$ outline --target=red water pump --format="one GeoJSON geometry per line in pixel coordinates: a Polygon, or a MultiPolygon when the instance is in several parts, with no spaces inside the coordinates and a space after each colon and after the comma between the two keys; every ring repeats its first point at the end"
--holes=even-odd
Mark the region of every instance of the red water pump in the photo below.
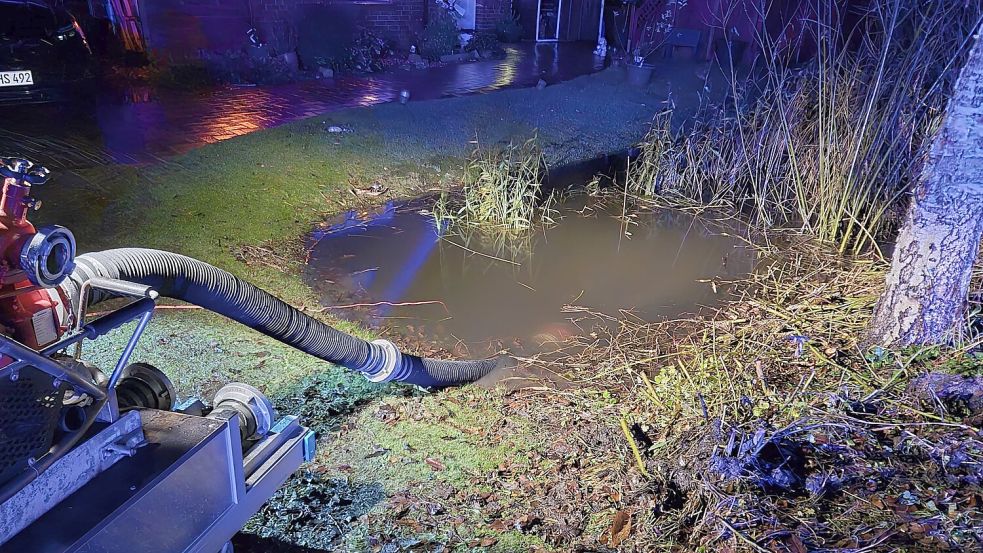
{"type": "MultiPolygon", "coordinates": [[[[28,213],[40,207],[40,203],[30,195],[32,186],[45,184],[49,175],[48,170],[27,160],[14,158],[0,158],[0,178],[3,182],[3,190],[0,199],[0,332],[36,350],[55,342],[66,332],[72,322],[70,303],[56,287],[73,271],[77,244],[69,229],[55,225],[36,229],[28,219],[28,213]]],[[[0,367],[7,365],[11,359],[4,358],[0,360],[0,367]]]]}

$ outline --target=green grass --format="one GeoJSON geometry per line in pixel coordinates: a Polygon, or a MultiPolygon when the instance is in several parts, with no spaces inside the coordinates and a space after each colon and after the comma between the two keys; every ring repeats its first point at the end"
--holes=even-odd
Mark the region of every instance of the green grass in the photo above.
{"type": "Polygon", "coordinates": [[[474,479],[508,461],[521,469],[523,457],[535,448],[534,430],[521,420],[505,420],[499,415],[501,399],[497,394],[476,388],[467,388],[440,395],[424,396],[411,401],[386,399],[363,411],[352,423],[352,429],[344,432],[342,441],[331,448],[326,462],[358,467],[360,474],[370,474],[392,493],[410,486],[431,485],[437,482],[447,483],[459,489],[472,487],[474,479]],[[488,430],[495,424],[503,424],[509,427],[508,437],[488,430]],[[396,412],[400,416],[396,422],[380,420],[379,413],[396,412]],[[371,455],[381,449],[389,452],[383,455],[371,455]],[[427,464],[428,459],[438,462],[438,467],[427,464]]]}
{"type": "MultiPolygon", "coordinates": [[[[479,551],[465,545],[492,537],[490,551],[531,551],[531,545],[543,546],[540,538],[508,528],[496,529],[472,503],[456,496],[496,491],[481,482],[502,464],[522,475],[530,464],[523,460],[543,445],[526,420],[507,419],[501,414],[502,396],[475,388],[460,388],[433,395],[409,392],[399,397],[379,397],[351,410],[322,433],[317,458],[302,478],[294,479],[250,524],[249,530],[267,536],[271,531],[294,538],[302,546],[364,552],[369,537],[450,544],[454,551],[479,551]],[[463,519],[453,537],[443,531],[449,517],[463,519]],[[358,517],[358,524],[344,525],[318,523],[346,517],[358,517]],[[395,496],[407,498],[408,503],[402,508],[383,499],[395,496]],[[297,510],[312,510],[301,523],[296,522],[297,510]],[[419,530],[404,528],[406,519],[420,522],[419,530]],[[441,512],[429,513],[426,505],[441,505],[441,512]]],[[[299,391],[302,398],[315,399],[305,420],[318,419],[338,406],[338,401],[327,400],[335,385],[329,377],[316,386],[320,393],[312,396],[310,387],[299,391]]],[[[520,501],[509,501],[508,492],[502,492],[510,506],[501,516],[524,512],[520,501]]]]}
{"type": "Polygon", "coordinates": [[[274,287],[289,301],[309,302],[309,291],[292,275],[260,264],[246,265],[235,258],[239,247],[269,244],[285,252],[319,220],[360,202],[348,189],[382,181],[396,197],[407,197],[431,187],[446,185],[459,179],[475,136],[489,147],[529,138],[537,133],[547,162],[554,164],[580,160],[627,148],[644,134],[655,105],[675,89],[698,88],[698,80],[691,74],[680,75],[670,84],[670,74],[643,91],[626,88],[621,74],[609,71],[545,88],[501,91],[478,96],[351,109],[303,120],[207,146],[168,161],[145,167],[98,167],[57,175],[51,186],[37,192],[46,207],[35,216],[36,222],[66,224],[77,234],[82,251],[121,246],[137,246],[169,249],[218,265],[263,286],[274,287]],[[331,134],[324,129],[330,125],[346,126],[354,132],[331,134]]]}
{"type": "MultiPolygon", "coordinates": [[[[300,244],[316,222],[349,208],[386,198],[358,198],[348,190],[382,181],[395,197],[409,197],[427,189],[459,182],[475,136],[492,147],[538,135],[546,161],[552,164],[577,161],[628,148],[643,135],[655,108],[671,91],[700,90],[701,82],[687,67],[682,75],[665,74],[646,91],[624,87],[624,76],[614,70],[537,90],[511,90],[463,98],[361,108],[320,116],[210,145],[156,165],[96,167],[58,174],[51,185],[37,191],[45,207],[32,218],[39,224],[61,223],[75,231],[82,252],[117,247],[153,247],[183,253],[222,267],[300,306],[313,306],[318,300],[300,277],[300,244]],[[331,124],[352,128],[352,133],[329,134],[324,129],[331,124]]],[[[493,443],[462,429],[502,420],[500,400],[492,396],[477,404],[471,400],[480,390],[454,390],[426,397],[400,386],[376,386],[348,372],[285,347],[253,331],[202,311],[164,310],[155,316],[132,359],[156,364],[174,380],[180,397],[209,397],[224,383],[237,380],[254,384],[268,394],[282,414],[298,413],[319,432],[320,449],[314,465],[332,471],[330,479],[318,474],[315,483],[325,491],[323,509],[332,510],[331,490],[352,495],[356,504],[373,504],[379,494],[407,487],[424,490],[435,481],[460,486],[506,459],[514,460],[532,447],[535,430],[512,420],[513,438],[493,443]],[[418,405],[432,415],[420,420],[408,419],[389,427],[372,416],[383,401],[401,407],[418,405]],[[347,463],[359,467],[362,482],[352,487],[336,466],[347,463]],[[393,451],[388,456],[365,458],[366,450],[378,444],[393,451]],[[434,472],[425,461],[427,455],[438,459],[447,468],[434,472]],[[386,459],[403,456],[407,464],[388,465],[386,459]],[[462,409],[445,402],[457,399],[468,406],[462,409]],[[402,449],[409,442],[415,452],[402,449]]],[[[473,536],[496,535],[495,551],[528,551],[541,544],[534,536],[513,531],[497,532],[483,528],[476,518],[473,536]]],[[[111,367],[128,335],[118,332],[86,347],[84,358],[104,368],[111,367]]],[[[308,533],[305,523],[258,517],[250,524],[251,531],[308,533]]],[[[294,479],[278,505],[289,505],[289,493],[304,493],[304,479],[294,479]]],[[[353,535],[329,538],[356,543],[360,525],[345,523],[339,528],[353,535]]],[[[344,330],[366,337],[374,333],[335,321],[344,330]]],[[[385,501],[371,509],[386,512],[385,501]]]]}
{"type": "MultiPolygon", "coordinates": [[[[452,514],[465,520],[458,528],[453,551],[476,551],[525,552],[544,545],[536,536],[509,529],[497,530],[489,527],[490,522],[476,509],[463,508],[469,502],[440,499],[433,494],[441,488],[467,494],[496,491],[481,483],[490,472],[504,464],[521,475],[529,464],[525,458],[545,445],[527,421],[504,417],[500,414],[503,398],[498,394],[475,388],[461,388],[438,395],[408,399],[385,399],[375,402],[346,424],[319,461],[320,470],[332,477],[348,477],[356,487],[379,487],[389,495],[400,493],[440,503],[461,504],[462,508],[452,514]],[[477,542],[486,537],[492,537],[494,544],[484,548],[463,546],[459,542],[477,542]],[[385,416],[399,417],[394,422],[385,416]]],[[[393,531],[385,526],[393,506],[381,502],[371,512],[378,516],[378,524],[370,530],[383,533],[393,531]]],[[[428,540],[444,543],[447,536],[433,535],[428,540]]],[[[348,551],[362,550],[355,544],[349,544],[348,551]]],[[[427,516],[411,512],[408,517],[427,516]]]]}

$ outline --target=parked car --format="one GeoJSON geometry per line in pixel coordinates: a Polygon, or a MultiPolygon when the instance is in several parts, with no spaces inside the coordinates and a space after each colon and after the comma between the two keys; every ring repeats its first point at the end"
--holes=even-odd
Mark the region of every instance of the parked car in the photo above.
{"type": "Polygon", "coordinates": [[[19,102],[43,102],[64,98],[88,79],[91,75],[92,54],[83,31],[75,17],[67,10],[53,0],[0,0],[0,103],[19,102]]]}

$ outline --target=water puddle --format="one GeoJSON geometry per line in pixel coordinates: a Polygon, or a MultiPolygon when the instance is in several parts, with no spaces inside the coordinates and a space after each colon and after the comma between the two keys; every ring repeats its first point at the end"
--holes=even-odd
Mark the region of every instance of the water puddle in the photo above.
{"type": "Polygon", "coordinates": [[[404,204],[389,204],[374,213],[348,213],[343,219],[324,225],[312,235],[307,278],[335,315],[382,327],[453,350],[460,355],[484,355],[504,348],[525,355],[548,350],[564,339],[587,332],[598,319],[588,313],[600,313],[612,318],[633,317],[648,321],[691,313],[720,301],[726,294],[726,280],[743,277],[753,269],[755,256],[733,227],[674,210],[637,211],[627,229],[621,215],[621,206],[580,195],[562,202],[557,225],[533,233],[528,240],[511,249],[440,231],[427,211],[433,203],[426,199],[404,204]]]}

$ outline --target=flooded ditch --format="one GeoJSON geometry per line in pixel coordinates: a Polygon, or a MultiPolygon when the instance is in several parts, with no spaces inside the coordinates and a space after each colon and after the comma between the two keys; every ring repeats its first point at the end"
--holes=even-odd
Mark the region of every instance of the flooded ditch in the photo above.
{"type": "Polygon", "coordinates": [[[744,276],[753,269],[755,255],[732,226],[674,210],[634,210],[628,224],[622,216],[622,203],[576,195],[559,204],[556,224],[531,233],[526,241],[504,245],[439,229],[429,212],[434,200],[421,199],[406,203],[390,203],[370,213],[351,212],[318,228],[311,238],[307,280],[322,296],[323,304],[335,315],[383,328],[466,355],[479,356],[503,349],[526,355],[546,351],[567,338],[590,331],[598,313],[613,318],[632,317],[647,321],[692,313],[727,296],[726,281],[744,276]]]}

